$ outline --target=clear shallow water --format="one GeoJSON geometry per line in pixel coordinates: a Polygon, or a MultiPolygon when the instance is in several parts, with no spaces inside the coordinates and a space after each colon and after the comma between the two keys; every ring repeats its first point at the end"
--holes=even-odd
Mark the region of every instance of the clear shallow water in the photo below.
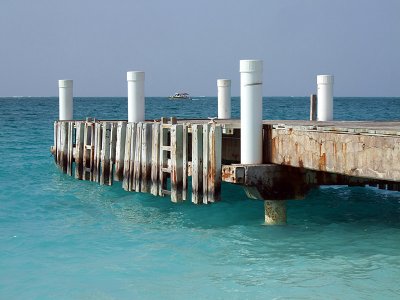
{"type": "MultiPolygon", "coordinates": [[[[94,183],[79,181],[59,173],[48,151],[53,139],[53,122],[58,116],[57,98],[0,98],[0,153],[2,160],[0,173],[0,299],[174,299],[189,298],[200,299],[394,299],[400,297],[398,282],[400,275],[400,193],[382,191],[371,188],[326,187],[311,191],[305,200],[288,201],[288,225],[283,227],[263,227],[263,201],[247,200],[241,188],[223,184],[223,202],[207,206],[196,206],[189,203],[174,205],[167,198],[125,192],[118,183],[111,187],[102,187],[94,183]]],[[[400,120],[400,98],[336,98],[335,103],[335,120],[400,120]]],[[[146,117],[173,116],[189,118],[215,116],[217,108],[215,98],[202,98],[198,101],[179,103],[160,98],[148,98],[146,117]]],[[[90,116],[102,119],[126,119],[126,98],[76,98],[75,103],[75,118],[90,116]]],[[[264,119],[308,119],[308,98],[265,98],[264,119]]],[[[233,116],[239,117],[239,99],[233,98],[233,116]]]]}

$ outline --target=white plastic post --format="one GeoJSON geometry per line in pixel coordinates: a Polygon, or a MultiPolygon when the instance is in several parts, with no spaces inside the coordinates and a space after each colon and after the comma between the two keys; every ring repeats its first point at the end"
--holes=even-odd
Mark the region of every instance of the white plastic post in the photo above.
{"type": "Polygon", "coordinates": [[[218,93],[218,119],[230,119],[231,117],[231,80],[227,79],[218,79],[217,81],[218,93]]]}
{"type": "Polygon", "coordinates": [[[128,93],[128,122],[140,122],[145,120],[145,106],[144,89],[144,85],[145,73],[141,71],[127,71],[128,93]]]}
{"type": "Polygon", "coordinates": [[[317,100],[318,103],[317,108],[317,121],[329,121],[333,120],[333,93],[334,75],[317,75],[317,84],[318,88],[317,95],[318,93],[317,100]]]}
{"type": "Polygon", "coordinates": [[[73,120],[73,80],[59,80],[59,120],[73,120]]]}
{"type": "Polygon", "coordinates": [[[241,164],[258,164],[262,163],[262,86],[263,64],[263,60],[240,60],[241,86],[240,96],[241,96],[240,104],[241,108],[241,164]]]}

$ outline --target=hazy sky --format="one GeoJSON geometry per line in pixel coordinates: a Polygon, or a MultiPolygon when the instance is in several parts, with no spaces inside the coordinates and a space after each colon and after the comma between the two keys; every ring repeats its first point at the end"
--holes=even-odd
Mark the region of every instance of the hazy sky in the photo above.
{"type": "Polygon", "coordinates": [[[132,70],[146,71],[146,96],[166,96],[178,91],[186,91],[195,96],[206,95],[213,96],[217,94],[216,81],[219,77],[232,79],[232,95],[239,95],[240,76],[239,59],[262,59],[264,63],[264,95],[306,96],[316,91],[316,74],[335,74],[335,96],[400,96],[400,0],[227,0],[70,0],[66,1],[46,0],[0,0],[0,96],[49,96],[58,94],[58,79],[74,79],[74,96],[127,96],[126,72],[132,70]]]}

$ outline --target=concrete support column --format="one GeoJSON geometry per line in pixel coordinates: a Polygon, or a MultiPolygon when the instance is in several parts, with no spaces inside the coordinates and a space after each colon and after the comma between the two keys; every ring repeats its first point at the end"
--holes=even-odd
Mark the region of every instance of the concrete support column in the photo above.
{"type": "Polygon", "coordinates": [[[241,164],[258,164],[262,163],[262,87],[263,65],[263,60],[240,60],[240,74],[241,86],[240,90],[241,122],[241,164]]]}
{"type": "Polygon", "coordinates": [[[59,80],[59,120],[73,120],[73,80],[59,80]]]}
{"type": "Polygon", "coordinates": [[[218,93],[218,119],[230,119],[231,117],[231,80],[227,79],[218,79],[217,81],[218,93]]]}
{"type": "Polygon", "coordinates": [[[141,71],[127,71],[128,93],[128,122],[140,122],[145,120],[145,108],[144,87],[145,73],[141,71]]]}
{"type": "Polygon", "coordinates": [[[265,224],[268,225],[282,225],[286,224],[287,220],[286,209],[286,201],[284,200],[265,200],[264,202],[265,214],[265,224]]]}
{"type": "Polygon", "coordinates": [[[334,75],[318,75],[317,78],[318,91],[317,92],[318,96],[317,115],[317,121],[329,121],[333,120],[333,93],[334,75]]]}

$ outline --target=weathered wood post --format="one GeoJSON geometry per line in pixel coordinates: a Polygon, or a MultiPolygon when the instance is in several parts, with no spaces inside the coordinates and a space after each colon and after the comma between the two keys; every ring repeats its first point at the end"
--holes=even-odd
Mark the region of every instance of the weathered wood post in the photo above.
{"type": "Polygon", "coordinates": [[[317,75],[318,97],[317,117],[318,121],[333,121],[333,93],[334,75],[317,75]]]}
{"type": "Polygon", "coordinates": [[[192,127],[192,203],[199,204],[203,202],[203,125],[199,124],[193,124],[192,127]]]}
{"type": "Polygon", "coordinates": [[[144,87],[145,73],[141,71],[127,71],[128,93],[128,122],[141,122],[145,120],[145,108],[144,87]]]}
{"type": "Polygon", "coordinates": [[[314,94],[313,93],[310,97],[310,121],[316,121],[317,119],[317,96],[314,94]]]}
{"type": "Polygon", "coordinates": [[[59,80],[59,120],[73,120],[73,80],[59,80]]]}
{"type": "MultiPolygon", "coordinates": [[[[262,146],[262,113],[263,109],[262,104],[262,88],[263,66],[263,60],[240,60],[241,85],[241,89],[240,93],[241,97],[240,103],[241,109],[241,164],[262,164],[262,155],[263,151],[262,146]]],[[[264,202],[266,208],[271,206],[276,207],[280,208],[273,211],[282,212],[279,218],[270,218],[269,210],[265,209],[265,222],[269,225],[281,224],[286,222],[286,216],[285,201],[279,200],[268,200],[264,202]],[[279,223],[275,221],[279,219],[279,223]]]]}
{"type": "Polygon", "coordinates": [[[124,165],[125,147],[126,129],[127,125],[125,121],[120,121],[118,122],[117,133],[116,149],[115,164],[115,173],[114,180],[118,181],[122,181],[124,177],[123,176],[124,165]]]}
{"type": "Polygon", "coordinates": [[[218,119],[230,119],[231,117],[231,80],[227,79],[218,79],[217,81],[218,93],[218,119]]]}

